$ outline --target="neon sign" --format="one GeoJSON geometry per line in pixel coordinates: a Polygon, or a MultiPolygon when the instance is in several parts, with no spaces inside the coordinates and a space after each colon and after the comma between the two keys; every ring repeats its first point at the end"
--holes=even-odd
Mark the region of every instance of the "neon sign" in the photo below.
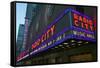
{"type": "Polygon", "coordinates": [[[78,11],[73,10],[72,14],[73,20],[73,25],[77,27],[85,29],[89,31],[93,31],[93,33],[96,29],[95,25],[95,21],[93,19],[81,14],[81,13],[76,12],[78,11]]]}
{"type": "Polygon", "coordinates": [[[94,40],[95,42],[95,38],[94,33],[96,30],[95,22],[94,22],[92,18],[89,17],[78,12],[74,10],[72,10],[71,14],[72,12],[71,16],[72,14],[72,27],[73,29],[72,30],[74,35],[73,36],[77,38],[80,37],[80,39],[90,40],[90,41],[94,40]]]}
{"type": "Polygon", "coordinates": [[[83,28],[87,30],[94,31],[95,29],[93,25],[94,25],[92,20],[91,19],[87,19],[87,18],[75,13],[73,13],[74,25],[74,26],[83,28]]]}
{"type": "Polygon", "coordinates": [[[86,32],[81,31],[73,30],[73,34],[78,36],[87,37],[91,39],[95,39],[95,38],[94,34],[84,33],[86,32]]]}
{"type": "Polygon", "coordinates": [[[65,34],[66,36],[65,32],[68,30],[66,28],[65,30],[53,36],[53,37],[42,44],[41,43],[40,47],[36,48],[35,50],[30,53],[30,55],[35,54],[37,53],[45,50],[52,47],[56,45],[54,45],[56,41],[57,42],[61,43],[58,41],[62,41],[60,40],[65,39],[65,34]]]}
{"type": "Polygon", "coordinates": [[[46,33],[41,36],[41,38],[40,38],[33,44],[32,45],[32,49],[36,48],[38,46],[43,42],[49,38],[54,35],[55,25],[54,25],[49,29],[48,29],[46,33]]]}

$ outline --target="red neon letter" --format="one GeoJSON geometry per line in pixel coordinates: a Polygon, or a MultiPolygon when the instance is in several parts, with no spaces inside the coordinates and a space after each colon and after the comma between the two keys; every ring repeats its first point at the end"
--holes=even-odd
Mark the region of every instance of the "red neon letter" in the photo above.
{"type": "Polygon", "coordinates": [[[74,20],[74,25],[76,26],[80,26],[78,24],[78,20],[74,20]]]}
{"type": "Polygon", "coordinates": [[[78,15],[74,13],[74,19],[77,19],[78,21],[78,15]]]}
{"type": "Polygon", "coordinates": [[[47,38],[49,38],[50,34],[50,28],[47,32],[47,38]]]}
{"type": "Polygon", "coordinates": [[[79,16],[79,21],[83,22],[82,21],[82,16],[79,16]]]}
{"type": "Polygon", "coordinates": [[[84,16],[83,18],[83,22],[86,23],[87,23],[87,20],[84,16]]]}
{"type": "Polygon", "coordinates": [[[45,42],[44,41],[46,38],[45,34],[43,34],[41,38],[41,42],[45,42]]]}
{"type": "Polygon", "coordinates": [[[52,36],[54,34],[54,30],[55,26],[54,24],[52,28],[51,26],[51,30],[52,36]]]}
{"type": "Polygon", "coordinates": [[[85,24],[86,29],[88,30],[88,24],[85,24]]]}
{"type": "Polygon", "coordinates": [[[33,49],[37,46],[33,44],[32,46],[32,50],[33,49]]]}

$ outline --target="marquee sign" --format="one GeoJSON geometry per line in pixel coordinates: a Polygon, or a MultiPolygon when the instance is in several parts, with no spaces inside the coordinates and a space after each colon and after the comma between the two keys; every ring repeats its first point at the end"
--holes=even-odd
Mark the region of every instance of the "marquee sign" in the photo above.
{"type": "Polygon", "coordinates": [[[95,29],[93,20],[91,20],[93,19],[76,11],[71,9],[69,9],[65,10],[57,19],[55,19],[54,23],[53,21],[49,27],[48,26],[45,32],[44,30],[44,32],[32,45],[32,49],[33,51],[28,54],[19,55],[17,58],[17,61],[19,61],[23,59],[24,59],[30,55],[34,55],[38,53],[46,50],[52,47],[57,46],[57,44],[58,44],[67,40],[67,39],[71,39],[71,38],[75,39],[86,40],[90,41],[95,42],[95,37],[94,33],[95,29]]]}
{"type": "Polygon", "coordinates": [[[85,40],[91,41],[95,41],[95,37],[94,33],[96,30],[95,24],[94,20],[90,17],[82,14],[74,10],[71,11],[72,21],[72,27],[73,35],[76,39],[79,38],[85,40]]]}

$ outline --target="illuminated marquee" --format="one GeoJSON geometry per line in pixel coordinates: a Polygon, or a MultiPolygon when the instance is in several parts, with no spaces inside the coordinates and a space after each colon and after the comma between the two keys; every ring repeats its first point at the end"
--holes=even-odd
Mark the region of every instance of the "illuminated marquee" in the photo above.
{"type": "Polygon", "coordinates": [[[74,35],[73,35],[77,40],[78,37],[83,40],[94,41],[95,41],[95,37],[94,33],[96,30],[96,25],[95,24],[96,22],[91,18],[78,12],[74,10],[71,11],[72,19],[72,27],[73,29],[72,30],[74,35]]]}
{"type": "Polygon", "coordinates": [[[95,40],[94,31],[96,31],[96,24],[94,27],[94,21],[90,18],[89,17],[82,14],[76,11],[71,9],[68,9],[66,10],[56,19],[55,20],[49,27],[49,29],[48,29],[35,41],[32,45],[32,49],[33,51],[28,54],[22,53],[22,55],[19,55],[17,59],[17,61],[19,61],[29,56],[30,55],[35,55],[35,54],[48,49],[52,47],[57,46],[57,44],[61,43],[67,40],[68,39],[78,39],[92,41],[94,42],[95,40]],[[64,18],[64,22],[63,20],[64,18]]]}

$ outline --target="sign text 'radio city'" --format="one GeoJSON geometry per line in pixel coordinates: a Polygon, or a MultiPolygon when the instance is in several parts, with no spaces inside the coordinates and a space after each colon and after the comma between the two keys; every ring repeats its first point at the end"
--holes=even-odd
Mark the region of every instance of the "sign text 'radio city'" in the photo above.
{"type": "Polygon", "coordinates": [[[96,29],[96,27],[94,25],[94,21],[90,19],[89,19],[84,16],[78,15],[80,14],[73,13],[74,22],[74,26],[80,27],[87,30],[91,31],[95,31],[96,29]]]}

